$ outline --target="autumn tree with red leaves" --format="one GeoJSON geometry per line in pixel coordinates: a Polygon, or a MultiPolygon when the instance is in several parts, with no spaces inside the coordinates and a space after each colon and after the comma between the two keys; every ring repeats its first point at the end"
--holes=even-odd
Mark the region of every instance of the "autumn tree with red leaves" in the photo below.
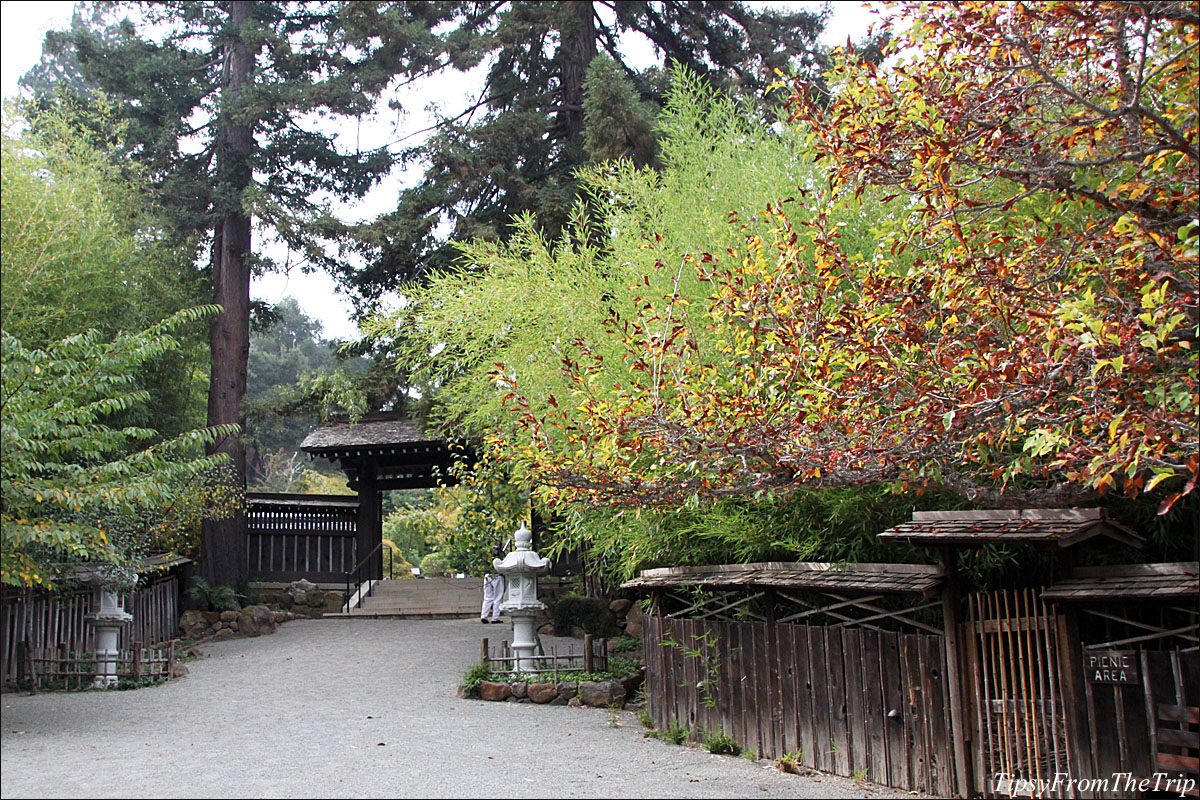
{"type": "Polygon", "coordinates": [[[533,402],[502,363],[494,377],[505,383],[524,432],[495,437],[545,485],[549,500],[620,506],[671,505],[730,495],[884,483],[949,488],[988,506],[1031,506],[1086,502],[1109,490],[1164,493],[1160,513],[1194,490],[1198,472],[1197,379],[1197,197],[1200,18],[1191,3],[917,3],[901,8],[890,66],[876,67],[847,58],[833,71],[833,99],[818,104],[800,83],[786,84],[794,115],[827,170],[828,186],[818,208],[804,200],[772,206],[773,234],[749,237],[744,253],[690,256],[661,269],[709,282],[713,290],[704,309],[677,293],[637,297],[634,313],[612,315],[607,330],[624,344],[626,376],[616,383],[592,343],[581,338],[564,364],[576,396],[533,402]],[[883,245],[873,253],[844,246],[846,210],[864,197],[882,196],[890,210],[875,226],[883,245]]]}

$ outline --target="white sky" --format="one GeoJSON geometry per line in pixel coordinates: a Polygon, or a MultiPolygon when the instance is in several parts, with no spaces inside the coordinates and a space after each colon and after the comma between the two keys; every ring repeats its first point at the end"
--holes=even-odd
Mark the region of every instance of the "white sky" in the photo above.
{"type": "MultiPolygon", "coordinates": [[[[19,78],[39,61],[45,32],[68,27],[74,3],[67,0],[1,0],[0,5],[0,93],[6,98],[17,95],[19,78]]],[[[323,322],[325,336],[346,339],[355,338],[356,328],[350,318],[351,304],[339,293],[333,279],[321,272],[305,274],[295,269],[289,274],[273,274],[254,279],[251,289],[253,298],[275,303],[287,296],[294,296],[308,315],[323,322]]],[[[826,44],[842,44],[849,38],[857,40],[863,36],[874,18],[858,0],[831,2],[833,14],[823,36],[826,44]]],[[[395,176],[380,185],[359,203],[344,208],[343,217],[363,219],[392,208],[402,176],[395,176]]],[[[427,126],[424,115],[417,113],[389,121],[385,128],[391,136],[408,134],[427,126]]],[[[429,87],[429,97],[453,101],[453,95],[447,98],[447,88],[452,86],[461,97],[464,84],[463,77],[450,72],[445,80],[429,87]]],[[[820,2],[797,2],[801,7],[820,8],[820,2]]],[[[419,100],[411,105],[418,108],[425,102],[419,100]]],[[[363,141],[364,147],[374,143],[363,141]]]]}

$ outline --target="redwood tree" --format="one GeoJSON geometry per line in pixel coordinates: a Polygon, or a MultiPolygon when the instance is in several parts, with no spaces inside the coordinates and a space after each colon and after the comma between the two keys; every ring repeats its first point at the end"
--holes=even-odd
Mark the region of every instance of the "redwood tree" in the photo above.
{"type": "MultiPolygon", "coordinates": [[[[207,412],[210,426],[242,422],[248,352],[250,275],[254,269],[270,268],[272,262],[252,240],[252,229],[268,232],[287,246],[288,257],[309,266],[330,266],[339,250],[322,239],[341,230],[329,211],[329,199],[360,197],[391,168],[392,158],[385,148],[368,151],[347,150],[319,125],[318,116],[355,117],[370,113],[379,94],[407,67],[417,69],[435,58],[431,28],[440,18],[440,4],[407,3],[285,2],[228,1],[113,4],[113,16],[141,12],[106,28],[104,19],[47,38],[47,55],[80,71],[76,101],[91,102],[90,89],[103,90],[127,122],[124,153],[148,167],[158,191],[151,199],[161,205],[170,224],[163,233],[184,246],[197,241],[208,244],[215,302],[223,307],[211,330],[211,385],[207,412]]],[[[202,566],[210,583],[234,584],[240,576],[240,519],[206,523],[202,566]]],[[[245,479],[245,448],[240,437],[228,437],[214,448],[230,456],[242,485],[245,479]]],[[[54,99],[36,97],[30,109],[54,99]]]]}

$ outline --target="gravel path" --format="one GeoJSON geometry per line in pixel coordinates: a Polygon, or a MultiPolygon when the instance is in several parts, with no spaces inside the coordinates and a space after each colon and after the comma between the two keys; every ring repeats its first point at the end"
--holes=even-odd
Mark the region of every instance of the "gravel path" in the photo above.
{"type": "Polygon", "coordinates": [[[834,777],[811,778],[780,773],[767,762],[712,755],[701,749],[668,745],[646,737],[634,714],[620,711],[615,721],[607,710],[462,700],[453,693],[459,677],[477,658],[481,635],[499,639],[508,627],[484,627],[474,620],[436,621],[327,619],[291,621],[269,637],[206,644],[206,658],[190,663],[188,677],[137,691],[3,695],[0,719],[0,796],[8,797],[546,797],[744,797],[767,798],[908,796],[834,777]],[[511,750],[523,750],[520,767],[511,750]]]}

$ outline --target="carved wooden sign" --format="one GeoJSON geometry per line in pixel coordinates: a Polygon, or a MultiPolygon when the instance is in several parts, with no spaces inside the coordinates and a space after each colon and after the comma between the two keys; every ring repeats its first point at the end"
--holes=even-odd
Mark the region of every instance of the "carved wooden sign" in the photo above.
{"type": "Polygon", "coordinates": [[[1087,679],[1090,683],[1103,684],[1135,684],[1139,682],[1139,675],[1136,651],[1084,651],[1084,666],[1087,679]]]}

